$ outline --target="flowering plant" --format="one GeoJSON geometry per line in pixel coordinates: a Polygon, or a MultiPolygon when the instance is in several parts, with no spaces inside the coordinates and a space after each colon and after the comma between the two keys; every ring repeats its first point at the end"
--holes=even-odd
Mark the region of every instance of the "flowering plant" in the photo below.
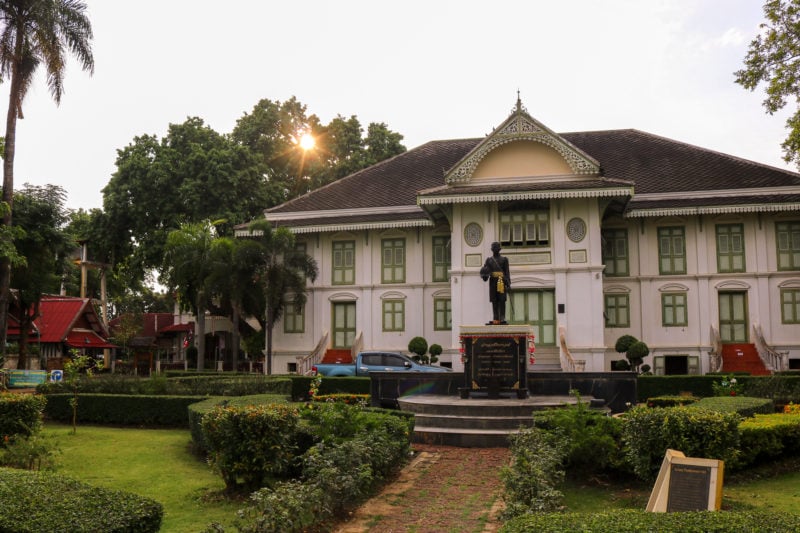
{"type": "Polygon", "coordinates": [[[741,385],[734,376],[728,376],[723,378],[720,383],[712,382],[712,389],[716,397],[717,396],[736,396],[741,394],[741,385]]]}
{"type": "Polygon", "coordinates": [[[791,401],[790,403],[784,406],[784,413],[787,414],[800,414],[800,404],[795,404],[791,401]]]}
{"type": "Polygon", "coordinates": [[[313,401],[318,395],[319,391],[322,381],[322,375],[317,375],[311,381],[309,391],[309,396],[313,401]]]}

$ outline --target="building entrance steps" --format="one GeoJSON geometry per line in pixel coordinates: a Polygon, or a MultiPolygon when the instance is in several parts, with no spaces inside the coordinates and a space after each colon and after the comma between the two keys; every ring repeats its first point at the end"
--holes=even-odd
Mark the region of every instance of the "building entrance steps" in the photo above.
{"type": "MultiPolygon", "coordinates": [[[[524,427],[533,426],[533,415],[535,411],[577,404],[578,399],[573,396],[530,396],[524,399],[508,398],[493,399],[473,398],[464,399],[452,396],[436,395],[418,395],[398,398],[400,410],[415,413],[415,426],[413,441],[418,443],[480,448],[505,447],[509,446],[508,437],[524,427]]],[[[580,400],[594,406],[601,406],[605,403],[590,396],[580,400]]]]}
{"type": "Polygon", "coordinates": [[[770,372],[764,364],[754,344],[746,343],[739,343],[737,344],[723,344],[722,353],[723,364],[722,368],[722,372],[746,372],[752,375],[770,375],[770,372]]]}

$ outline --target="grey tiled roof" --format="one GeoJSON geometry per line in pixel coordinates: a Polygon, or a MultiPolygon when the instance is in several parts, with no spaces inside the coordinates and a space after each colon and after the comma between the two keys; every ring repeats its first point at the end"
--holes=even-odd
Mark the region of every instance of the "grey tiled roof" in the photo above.
{"type": "MultiPolygon", "coordinates": [[[[762,203],[791,201],[786,196],[794,197],[794,191],[781,191],[781,195],[761,196],[747,190],[780,187],[800,187],[800,174],[750,161],[632,129],[565,133],[560,135],[600,163],[602,176],[581,181],[552,182],[508,185],[445,186],[444,174],[484,139],[468,139],[432,141],[268,210],[266,214],[298,213],[292,220],[280,220],[281,225],[301,225],[338,223],[358,220],[356,215],[344,215],[340,220],[326,219],[306,220],[302,213],[348,209],[383,209],[377,220],[397,220],[399,215],[392,213],[392,208],[414,206],[420,193],[428,197],[462,193],[473,194],[538,190],[555,190],[574,187],[593,189],[634,185],[635,194],[687,193],[686,199],[639,201],[634,197],[627,209],[646,209],[674,205],[732,205],[742,203],[762,203]],[[691,198],[691,191],[718,191],[728,191],[715,200],[691,198]],[[742,197],[730,196],[730,190],[740,190],[742,197]]],[[[410,213],[402,216],[417,217],[418,213],[410,213]]]]}

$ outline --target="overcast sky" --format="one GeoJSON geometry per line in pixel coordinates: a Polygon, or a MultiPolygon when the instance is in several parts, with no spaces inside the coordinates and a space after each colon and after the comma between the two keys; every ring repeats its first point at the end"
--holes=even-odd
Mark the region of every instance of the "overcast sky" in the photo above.
{"type": "MultiPolygon", "coordinates": [[[[750,93],[734,83],[734,76],[762,19],[762,0],[452,0],[358,1],[176,0],[86,0],[94,31],[95,74],[90,77],[73,61],[69,64],[61,107],[52,102],[43,78],[37,78],[24,103],[25,119],[18,124],[15,183],[61,184],[69,192],[69,208],[102,207],[102,190],[114,171],[117,152],[140,134],[165,135],[168,125],[196,115],[221,134],[231,132],[237,120],[262,98],[283,101],[295,96],[325,123],[338,115],[356,115],[365,128],[371,122],[383,122],[402,135],[409,150],[429,140],[480,137],[505,120],[514,107],[518,89],[527,112],[557,132],[634,128],[782,168],[781,149],[787,113],[766,116],[761,105],[762,92],[750,93]]],[[[8,83],[0,85],[0,102],[7,103],[8,83]]]]}

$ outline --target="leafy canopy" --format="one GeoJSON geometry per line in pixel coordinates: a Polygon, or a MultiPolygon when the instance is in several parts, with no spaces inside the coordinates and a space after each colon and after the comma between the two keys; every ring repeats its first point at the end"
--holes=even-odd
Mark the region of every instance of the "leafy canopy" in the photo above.
{"type": "MultiPolygon", "coordinates": [[[[768,0],[764,5],[765,22],[760,25],[761,33],[751,42],[744,62],[745,68],[735,72],[736,82],[752,92],[761,84],[765,84],[766,97],[762,103],[768,114],[772,115],[786,106],[789,101],[800,102],[800,0],[768,0]]],[[[782,144],[785,162],[794,162],[800,168],[800,107],[787,120],[786,124],[789,134],[782,144]]]]}

